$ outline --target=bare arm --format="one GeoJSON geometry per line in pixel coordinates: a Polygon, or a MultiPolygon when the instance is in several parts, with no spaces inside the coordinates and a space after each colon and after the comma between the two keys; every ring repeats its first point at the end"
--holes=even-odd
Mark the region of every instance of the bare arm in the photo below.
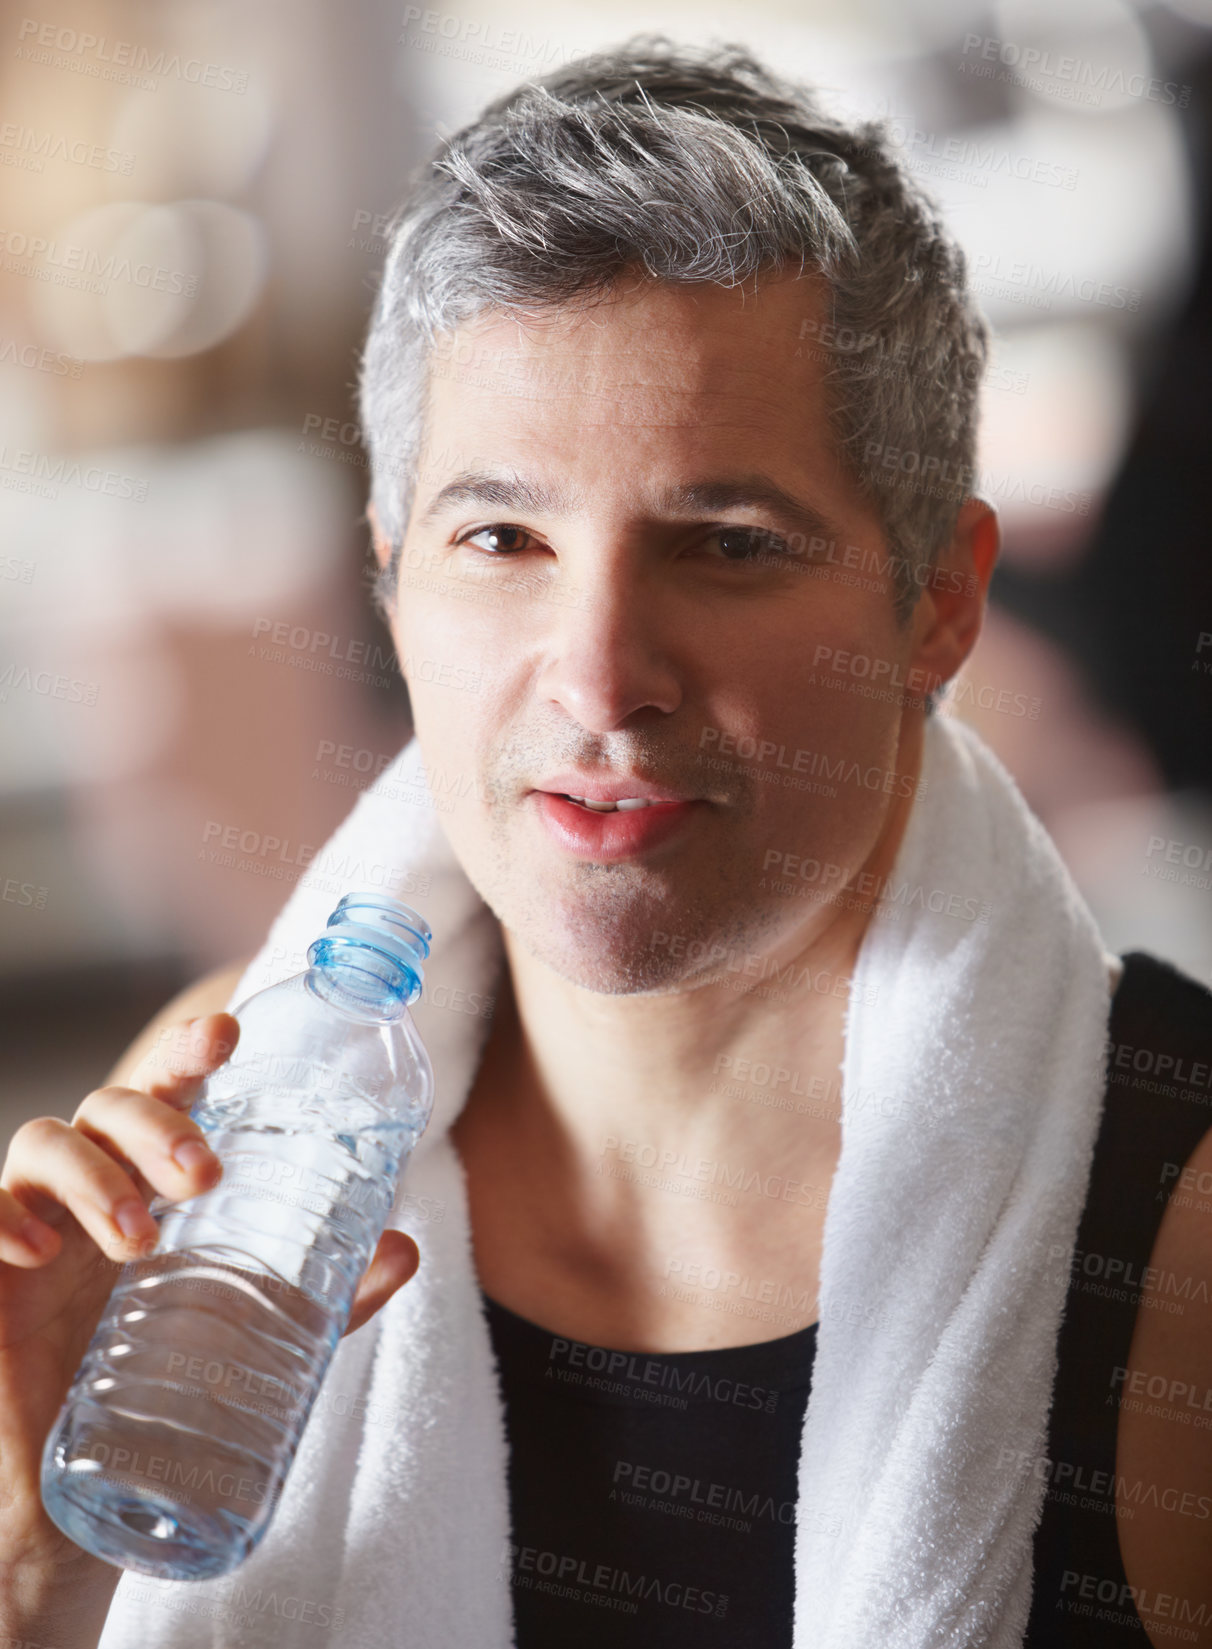
{"type": "Polygon", "coordinates": [[[1129,1352],[1130,1388],[1143,1394],[1122,1408],[1118,1422],[1116,1495],[1121,1556],[1150,1643],[1174,1644],[1179,1621],[1184,1642],[1212,1647],[1212,1426],[1212,1258],[1212,1200],[1205,1191],[1212,1182],[1212,1128],[1187,1160],[1179,1187],[1166,1208],[1154,1245],[1129,1352]]]}

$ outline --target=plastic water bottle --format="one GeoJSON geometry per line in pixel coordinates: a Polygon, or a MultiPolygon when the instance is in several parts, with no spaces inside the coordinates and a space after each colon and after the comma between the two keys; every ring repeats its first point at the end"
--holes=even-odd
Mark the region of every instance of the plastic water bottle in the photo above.
{"type": "Polygon", "coordinates": [[[115,1565],[165,1579],[205,1579],[234,1570],[264,1536],[327,1367],[349,1318],[353,1294],[391,1211],[403,1165],[430,1117],[433,1088],[431,1064],[407,1008],[418,997],[432,936],[426,921],[407,906],[375,892],[343,896],[308,955],[309,969],[247,998],[235,1012],[242,1029],[232,1058],[203,1081],[191,1111],[224,1167],[212,1190],[175,1203],[157,1195],[149,1205],[160,1231],[154,1252],[125,1265],[44,1448],[41,1487],[47,1514],[75,1543],[115,1565]]]}

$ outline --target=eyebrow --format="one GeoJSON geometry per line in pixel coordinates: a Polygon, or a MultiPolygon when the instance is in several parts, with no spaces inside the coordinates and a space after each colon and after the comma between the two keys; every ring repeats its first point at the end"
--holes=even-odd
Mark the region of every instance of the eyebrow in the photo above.
{"type": "Polygon", "coordinates": [[[794,496],[764,474],[755,473],[731,480],[717,480],[689,484],[671,489],[661,496],[660,505],[667,513],[682,515],[701,513],[716,515],[730,510],[747,509],[760,511],[774,516],[809,536],[841,539],[843,534],[838,524],[814,506],[794,496]]]}
{"type": "Polygon", "coordinates": [[[529,482],[515,475],[496,475],[468,470],[458,475],[440,489],[420,516],[421,524],[430,525],[451,508],[467,504],[482,504],[521,510],[527,513],[561,517],[574,513],[576,501],[573,495],[529,482]]]}
{"type": "MultiPolygon", "coordinates": [[[[730,510],[746,509],[768,513],[809,536],[840,539],[844,536],[839,526],[816,507],[792,495],[765,474],[755,473],[735,478],[695,482],[667,489],[656,501],[657,512],[670,516],[718,515],[730,510]]],[[[532,483],[516,475],[469,471],[457,475],[440,489],[419,517],[422,525],[430,525],[455,506],[479,504],[560,518],[575,514],[581,495],[532,483]]]]}

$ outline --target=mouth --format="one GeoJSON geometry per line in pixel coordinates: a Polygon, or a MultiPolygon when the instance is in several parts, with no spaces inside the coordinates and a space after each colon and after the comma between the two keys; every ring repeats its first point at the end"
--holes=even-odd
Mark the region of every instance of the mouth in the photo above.
{"type": "Polygon", "coordinates": [[[538,790],[530,792],[549,840],[571,857],[598,862],[615,862],[641,856],[682,837],[706,806],[700,799],[664,799],[640,797],[623,797],[599,801],[560,792],[538,790]]]}
{"type": "Polygon", "coordinates": [[[590,811],[600,813],[618,811],[632,811],[657,806],[679,805],[648,798],[638,797],[633,798],[621,797],[614,801],[598,802],[582,797],[562,794],[561,799],[571,802],[590,811]]]}

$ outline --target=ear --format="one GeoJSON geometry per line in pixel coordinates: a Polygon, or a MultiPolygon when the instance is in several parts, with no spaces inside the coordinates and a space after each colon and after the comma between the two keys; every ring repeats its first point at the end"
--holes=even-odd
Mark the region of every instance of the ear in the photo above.
{"type": "Polygon", "coordinates": [[[995,510],[984,500],[974,496],[964,500],[951,541],[924,578],[923,591],[912,616],[911,665],[941,683],[954,677],[974,648],[981,631],[989,586],[1001,543],[999,520],[995,510]]]}
{"type": "Polygon", "coordinates": [[[385,569],[391,557],[391,546],[383,532],[377,516],[373,502],[367,505],[365,516],[371,530],[375,558],[380,570],[385,569]]]}

